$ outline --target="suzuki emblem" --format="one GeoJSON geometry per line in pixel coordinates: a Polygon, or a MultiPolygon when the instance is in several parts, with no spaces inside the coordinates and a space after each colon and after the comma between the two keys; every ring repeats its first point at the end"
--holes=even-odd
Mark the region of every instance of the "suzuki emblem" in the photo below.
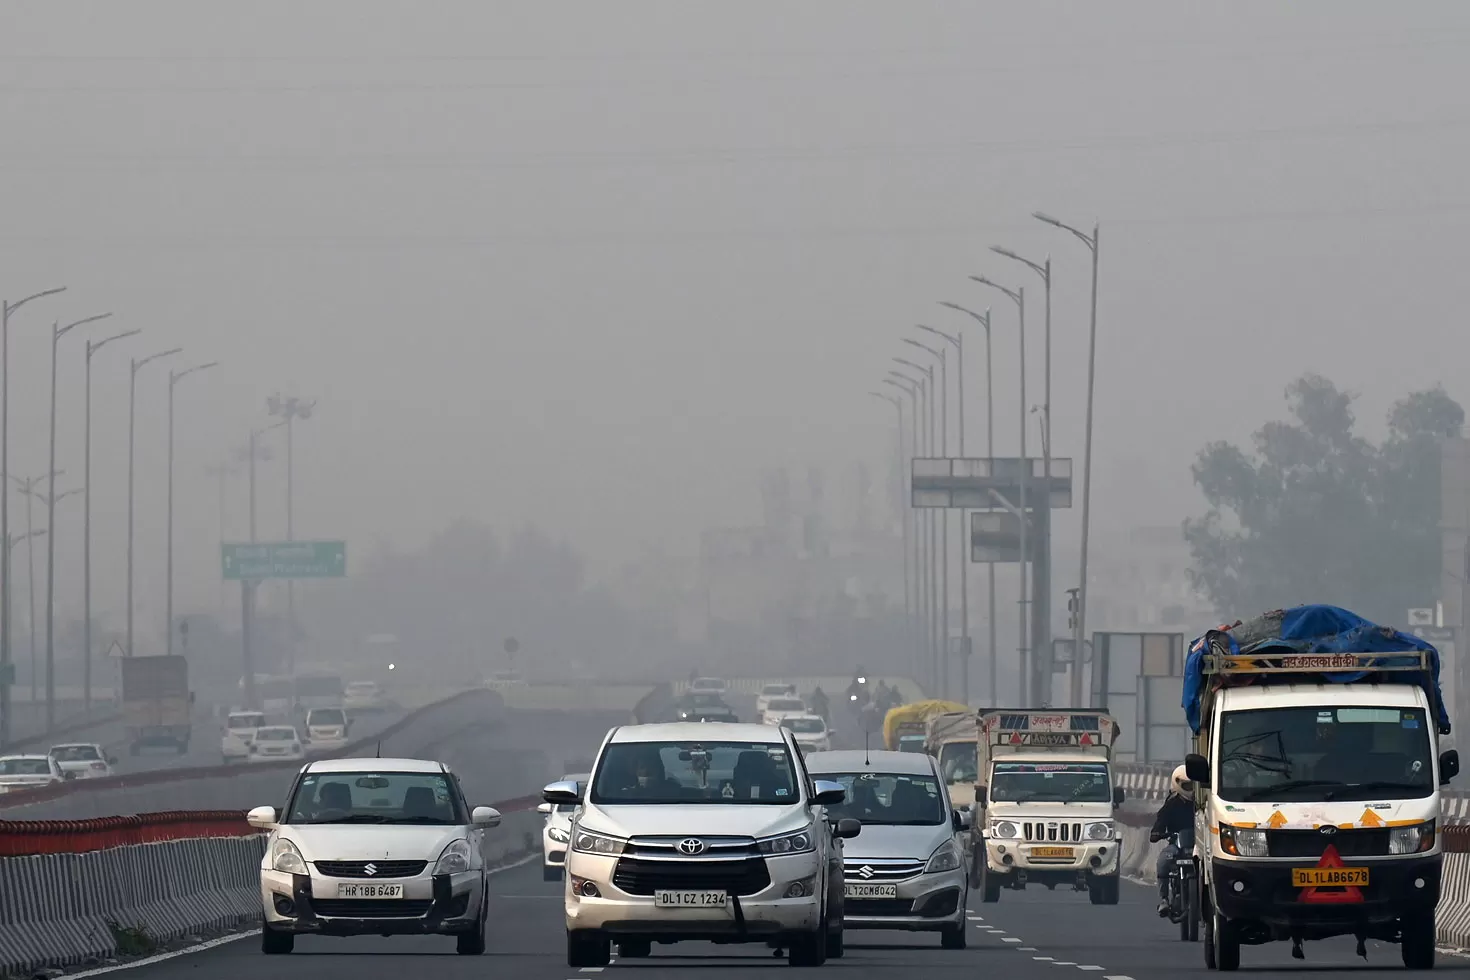
{"type": "Polygon", "coordinates": [[[871,878],[875,873],[873,867],[865,865],[858,870],[858,874],[865,879],[871,878]]]}
{"type": "Polygon", "coordinates": [[[376,865],[372,863],[369,863],[364,866],[364,873],[369,876],[375,875],[377,871],[376,865]]]}
{"type": "Polygon", "coordinates": [[[704,841],[693,838],[687,838],[680,841],[677,846],[679,851],[684,854],[692,856],[702,853],[708,848],[704,841]]]}

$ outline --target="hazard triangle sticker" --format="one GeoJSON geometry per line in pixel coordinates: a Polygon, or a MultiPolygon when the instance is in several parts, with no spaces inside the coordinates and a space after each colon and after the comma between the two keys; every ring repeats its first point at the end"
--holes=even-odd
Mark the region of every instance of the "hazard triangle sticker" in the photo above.
{"type": "MultiPolygon", "coordinates": [[[[1305,903],[1326,904],[1361,903],[1365,900],[1361,887],[1354,885],[1338,885],[1336,886],[1313,886],[1302,888],[1298,900],[1305,903]]],[[[1340,869],[1345,867],[1335,846],[1329,844],[1315,867],[1319,869],[1340,869]]]]}

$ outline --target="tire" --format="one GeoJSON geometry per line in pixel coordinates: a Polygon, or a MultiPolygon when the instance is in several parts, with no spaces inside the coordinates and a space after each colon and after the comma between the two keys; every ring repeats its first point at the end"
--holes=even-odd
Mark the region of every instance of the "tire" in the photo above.
{"type": "Polygon", "coordinates": [[[842,959],[845,952],[845,940],[843,928],[839,925],[835,930],[829,926],[826,939],[826,958],[831,959],[842,959]]]}
{"type": "Polygon", "coordinates": [[[997,903],[1000,899],[1002,882],[998,876],[990,873],[987,867],[983,873],[982,884],[982,903],[997,903]]]}
{"type": "Polygon", "coordinates": [[[1224,972],[1238,971],[1240,964],[1240,943],[1238,934],[1233,923],[1216,914],[1212,931],[1214,937],[1215,969],[1224,972]]]}
{"type": "Polygon", "coordinates": [[[1400,925],[1400,938],[1402,962],[1407,969],[1416,970],[1434,969],[1436,954],[1436,924],[1435,911],[1431,909],[1425,913],[1402,919],[1400,925]]]}
{"type": "Polygon", "coordinates": [[[1093,876],[1088,882],[1089,902],[1094,905],[1117,905],[1119,901],[1119,879],[1115,876],[1105,877],[1093,876]]]}
{"type": "Polygon", "coordinates": [[[486,951],[485,918],[483,912],[474,932],[457,934],[456,939],[456,951],[458,955],[471,956],[483,955],[486,951]]]}
{"type": "Polygon", "coordinates": [[[1182,878],[1171,885],[1171,898],[1178,902],[1177,907],[1180,913],[1179,922],[1179,940],[1185,942],[1190,941],[1189,937],[1191,916],[1193,911],[1191,897],[1188,892],[1187,883],[1182,878]]]}
{"type": "Polygon", "coordinates": [[[275,930],[263,925],[261,935],[261,949],[263,954],[270,955],[277,955],[290,954],[294,948],[294,934],[275,930]]]}
{"type": "Polygon", "coordinates": [[[827,958],[827,945],[829,930],[824,909],[817,929],[811,932],[792,936],[789,942],[787,959],[790,966],[797,967],[815,967],[823,965],[827,958]]]}
{"type": "Polygon", "coordinates": [[[611,945],[609,940],[604,934],[589,930],[567,930],[567,963],[569,967],[579,968],[586,967],[606,967],[611,959],[611,945]]]}
{"type": "Polygon", "coordinates": [[[623,958],[644,958],[651,955],[652,945],[651,941],[644,939],[627,939],[620,941],[617,945],[619,956],[623,958]]]}
{"type": "Polygon", "coordinates": [[[543,865],[543,880],[549,882],[558,882],[562,880],[563,876],[563,869],[560,867],[543,865]]]}
{"type": "Polygon", "coordinates": [[[961,950],[966,948],[967,941],[966,925],[962,922],[956,925],[944,927],[941,931],[941,948],[947,950],[961,950]]]}
{"type": "Polygon", "coordinates": [[[1186,882],[1187,920],[1189,931],[1188,942],[1198,942],[1200,937],[1200,926],[1201,920],[1199,879],[1192,874],[1186,882]]]}

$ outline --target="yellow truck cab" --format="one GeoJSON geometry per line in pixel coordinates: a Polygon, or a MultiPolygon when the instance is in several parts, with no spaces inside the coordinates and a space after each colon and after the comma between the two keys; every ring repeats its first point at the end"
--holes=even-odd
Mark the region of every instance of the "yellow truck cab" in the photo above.
{"type": "Polygon", "coordinates": [[[1196,789],[1195,857],[1198,863],[1205,960],[1211,969],[1238,970],[1242,946],[1290,940],[1299,959],[1302,941],[1354,935],[1364,956],[1368,939],[1400,943],[1403,965],[1416,970],[1433,967],[1442,864],[1440,786],[1459,772],[1458,754],[1439,745],[1449,726],[1438,691],[1438,651],[1415,637],[1369,623],[1337,607],[1314,606],[1274,612],[1243,625],[1208,632],[1192,644],[1186,665],[1184,706],[1195,736],[1195,749],[1184,762],[1196,789]]]}

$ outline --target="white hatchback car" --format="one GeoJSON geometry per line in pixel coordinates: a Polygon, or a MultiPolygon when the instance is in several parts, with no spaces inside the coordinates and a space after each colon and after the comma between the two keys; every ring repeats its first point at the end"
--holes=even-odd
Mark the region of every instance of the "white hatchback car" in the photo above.
{"type": "Polygon", "coordinates": [[[305,743],[311,752],[316,754],[344,749],[348,744],[351,722],[348,714],[343,707],[318,707],[310,709],[307,713],[304,724],[305,743]]]}
{"type": "Polygon", "coordinates": [[[257,763],[304,760],[305,756],[303,747],[296,729],[292,726],[266,726],[257,730],[255,738],[249,747],[248,762],[257,763]]]}
{"type": "Polygon", "coordinates": [[[112,766],[117,763],[117,759],[106,751],[101,745],[94,743],[70,743],[52,746],[48,754],[56,761],[66,778],[77,779],[92,779],[103,778],[113,775],[112,766]]]}
{"type": "Polygon", "coordinates": [[[812,714],[786,715],[779,724],[792,732],[801,750],[806,753],[831,751],[831,740],[832,732],[820,716],[812,714]]]}
{"type": "Polygon", "coordinates": [[[778,727],[716,723],[677,723],[619,727],[607,735],[586,788],[575,782],[552,783],[543,790],[546,802],[576,806],[567,858],[564,894],[568,965],[575,968],[606,966],[615,940],[622,958],[648,957],[652,944],[702,939],[723,943],[759,942],[787,950],[791,966],[818,966],[843,952],[842,840],[860,833],[858,821],[829,819],[826,807],[841,803],[846,793],[839,784],[811,780],[790,732],[778,727]]]}
{"type": "Polygon", "coordinates": [[[769,701],[773,698],[793,698],[798,697],[798,692],[795,684],[783,683],[765,684],[757,696],[755,710],[758,718],[764,712],[769,701]]]}
{"type": "MultiPolygon", "coordinates": [[[[547,881],[559,881],[562,877],[566,851],[568,847],[575,805],[543,802],[538,805],[538,811],[547,817],[542,831],[543,849],[543,879],[547,881]]],[[[590,777],[588,773],[563,775],[560,782],[573,782],[585,786],[590,777]]]]}
{"type": "Polygon", "coordinates": [[[467,806],[456,776],[442,762],[373,758],[324,760],[305,765],[297,776],[281,813],[266,805],[248,812],[250,825],[270,831],[259,877],[263,910],[262,949],[265,954],[289,954],[299,933],[339,936],[366,935],[434,934],[455,936],[459,954],[483,954],[488,908],[485,867],[481,847],[484,830],[499,825],[501,816],[494,808],[467,806]]]}
{"type": "Polygon", "coordinates": [[[776,697],[769,699],[759,718],[766,725],[779,725],[785,718],[810,714],[810,710],[802,699],[795,697],[776,697]]]}
{"type": "Polygon", "coordinates": [[[61,783],[66,778],[56,760],[48,755],[32,754],[0,755],[0,793],[34,789],[61,783]]]}

